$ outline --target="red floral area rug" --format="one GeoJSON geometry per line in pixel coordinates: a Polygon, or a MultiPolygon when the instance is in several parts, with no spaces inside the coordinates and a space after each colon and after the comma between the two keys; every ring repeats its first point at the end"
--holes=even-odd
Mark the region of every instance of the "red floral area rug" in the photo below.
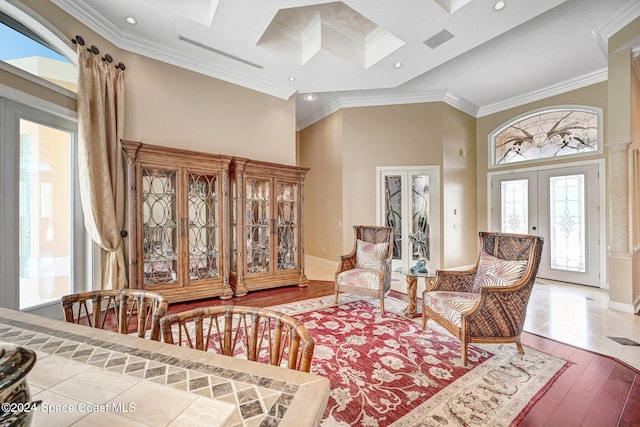
{"type": "Polygon", "coordinates": [[[478,425],[507,426],[516,424],[566,367],[566,361],[527,348],[524,355],[518,354],[514,345],[469,346],[469,366],[461,367],[459,341],[449,334],[430,327],[422,331],[420,324],[388,310],[383,316],[377,306],[366,300],[354,300],[342,305],[323,306],[329,300],[315,299],[292,305],[273,307],[293,315],[303,321],[316,340],[312,372],[331,379],[331,391],[322,426],[455,426],[478,425]],[[299,312],[313,307],[313,311],[299,312]]]}

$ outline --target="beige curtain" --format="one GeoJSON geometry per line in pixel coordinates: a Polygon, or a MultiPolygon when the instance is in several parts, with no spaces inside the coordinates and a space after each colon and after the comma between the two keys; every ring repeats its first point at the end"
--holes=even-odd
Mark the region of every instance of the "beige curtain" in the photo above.
{"type": "Polygon", "coordinates": [[[124,172],[124,158],[120,144],[123,132],[124,108],[124,72],[90,52],[82,46],[76,45],[78,52],[79,85],[78,90],[78,116],[79,138],[78,160],[81,198],[86,228],[90,236],[104,251],[102,258],[102,289],[113,289],[127,287],[126,266],[124,259],[123,242],[120,232],[124,226],[125,193],[124,172]]]}

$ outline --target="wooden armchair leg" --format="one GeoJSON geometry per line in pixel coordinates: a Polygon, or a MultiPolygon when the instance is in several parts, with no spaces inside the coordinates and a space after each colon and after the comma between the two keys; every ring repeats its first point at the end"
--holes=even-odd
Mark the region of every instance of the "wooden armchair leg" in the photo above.
{"type": "Polygon", "coordinates": [[[337,290],[335,293],[334,304],[338,304],[338,297],[339,293],[337,290]]]}
{"type": "Polygon", "coordinates": [[[467,355],[468,345],[466,341],[464,339],[461,343],[461,355],[462,365],[465,366],[467,365],[467,355]]]}
{"type": "Polygon", "coordinates": [[[518,338],[518,342],[517,340],[516,343],[519,355],[520,354],[524,354],[524,349],[519,339],[518,338]]]}
{"type": "Polygon", "coordinates": [[[424,309],[423,307],[422,320],[422,328],[423,330],[426,329],[428,318],[425,313],[424,309]]]}

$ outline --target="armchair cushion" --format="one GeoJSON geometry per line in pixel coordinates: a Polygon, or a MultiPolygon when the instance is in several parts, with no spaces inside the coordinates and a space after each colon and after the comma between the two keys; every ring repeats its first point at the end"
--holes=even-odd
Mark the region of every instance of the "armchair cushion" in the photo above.
{"type": "Polygon", "coordinates": [[[346,286],[374,290],[380,288],[380,281],[382,280],[383,270],[375,270],[356,268],[351,270],[347,270],[338,274],[336,280],[338,286],[346,286]]]}
{"type": "Polygon", "coordinates": [[[478,293],[482,287],[489,286],[509,286],[514,284],[522,278],[528,264],[527,260],[518,261],[514,260],[506,260],[492,256],[482,251],[480,258],[476,274],[472,292],[478,293]]]}
{"type": "Polygon", "coordinates": [[[480,298],[480,293],[442,291],[436,291],[432,292],[425,292],[423,296],[425,305],[429,307],[436,313],[458,327],[461,327],[461,317],[463,313],[469,312],[480,298]]]}
{"type": "Polygon", "coordinates": [[[379,271],[383,270],[385,266],[385,262],[388,252],[389,245],[387,242],[379,243],[374,243],[361,240],[358,239],[356,243],[356,269],[376,270],[379,271]]]}

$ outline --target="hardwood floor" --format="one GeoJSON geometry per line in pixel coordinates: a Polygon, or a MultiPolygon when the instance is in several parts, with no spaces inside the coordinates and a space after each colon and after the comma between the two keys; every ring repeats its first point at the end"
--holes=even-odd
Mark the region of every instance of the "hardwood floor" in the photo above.
{"type": "MultiPolygon", "coordinates": [[[[569,361],[571,365],[557,380],[531,409],[519,425],[524,426],[547,426],[551,427],[592,426],[596,427],[617,426],[640,426],[640,372],[607,356],[604,356],[525,332],[522,337],[524,345],[569,361]]],[[[217,298],[186,303],[178,303],[170,305],[169,314],[200,306],[233,304],[266,307],[317,297],[332,295],[334,291],[333,282],[311,281],[308,287],[304,288],[293,286],[249,293],[246,296],[223,300],[217,298]]],[[[393,291],[390,296],[407,301],[406,295],[393,291]]]]}

